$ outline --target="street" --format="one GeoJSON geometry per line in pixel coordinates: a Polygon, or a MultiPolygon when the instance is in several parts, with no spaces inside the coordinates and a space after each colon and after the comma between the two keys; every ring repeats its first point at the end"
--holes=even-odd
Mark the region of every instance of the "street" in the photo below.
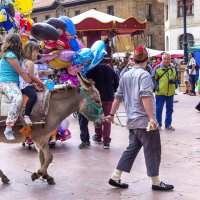
{"type": "MultiPolygon", "coordinates": [[[[123,151],[128,144],[128,130],[123,127],[112,125],[112,131],[111,136],[112,140],[111,145],[109,150],[102,149],[102,146],[95,144],[91,139],[91,146],[87,149],[77,149],[80,142],[78,121],[72,116],[70,116],[70,130],[72,133],[72,138],[65,142],[57,143],[56,147],[52,149],[54,156],[53,162],[49,168],[49,174],[55,178],[56,185],[50,187],[47,183],[40,179],[33,182],[31,180],[31,173],[37,171],[40,165],[36,149],[29,150],[20,144],[11,145],[2,143],[0,151],[1,155],[1,168],[11,181],[9,185],[0,184],[0,200],[47,200],[117,200],[179,200],[198,200],[200,195],[200,133],[199,129],[200,127],[199,112],[194,108],[200,99],[198,96],[193,97],[179,93],[174,98],[180,102],[174,104],[173,126],[177,129],[173,132],[166,131],[162,128],[160,133],[162,145],[162,158],[160,170],[160,177],[161,181],[174,185],[175,189],[171,192],[160,192],[151,190],[151,179],[147,177],[143,151],[141,150],[133,166],[131,173],[122,175],[122,181],[129,183],[129,188],[124,190],[114,188],[107,183],[123,151]]],[[[123,112],[119,113],[121,123],[125,125],[125,114],[123,111],[123,105],[119,110],[123,112]]],[[[95,133],[91,122],[89,126],[91,136],[95,133]]]]}

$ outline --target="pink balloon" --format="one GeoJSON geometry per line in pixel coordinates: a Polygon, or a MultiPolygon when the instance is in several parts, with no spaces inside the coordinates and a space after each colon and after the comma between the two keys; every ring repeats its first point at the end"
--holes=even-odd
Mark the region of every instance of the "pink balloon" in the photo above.
{"type": "Polygon", "coordinates": [[[74,51],[65,50],[61,50],[58,54],[58,59],[64,62],[71,62],[73,60],[75,53],[74,51]]]}
{"type": "Polygon", "coordinates": [[[47,62],[54,59],[58,57],[58,54],[51,54],[53,55],[47,54],[40,54],[40,56],[41,58],[37,60],[38,62],[43,63],[47,62]]]}
{"type": "Polygon", "coordinates": [[[14,18],[16,22],[18,28],[20,25],[20,21],[22,18],[20,13],[19,12],[15,12],[15,14],[14,18]]]}

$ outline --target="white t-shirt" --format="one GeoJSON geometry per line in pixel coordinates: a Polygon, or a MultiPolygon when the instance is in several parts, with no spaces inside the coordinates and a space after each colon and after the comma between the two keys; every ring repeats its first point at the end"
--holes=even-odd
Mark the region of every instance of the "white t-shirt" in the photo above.
{"type": "MultiPolygon", "coordinates": [[[[28,86],[31,85],[25,81],[20,75],[19,77],[19,82],[20,80],[19,86],[20,90],[22,90],[28,86]]],[[[36,64],[34,64],[34,76],[37,78],[39,78],[38,68],[36,64]]],[[[28,75],[28,70],[24,64],[27,60],[24,60],[22,64],[22,68],[28,75]]]]}
{"type": "MultiPolygon", "coordinates": [[[[189,62],[189,66],[195,65],[196,67],[196,62],[194,58],[191,58],[189,62]]],[[[194,69],[194,72],[193,70],[192,75],[196,75],[196,69],[194,69]]],[[[189,69],[189,74],[191,74],[191,70],[193,69],[189,69]]]]}

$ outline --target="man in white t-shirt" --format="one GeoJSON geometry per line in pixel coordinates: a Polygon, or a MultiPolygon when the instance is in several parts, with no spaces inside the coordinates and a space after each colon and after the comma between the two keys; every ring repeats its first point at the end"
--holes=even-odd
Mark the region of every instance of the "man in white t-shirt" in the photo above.
{"type": "Polygon", "coordinates": [[[190,53],[189,56],[190,59],[188,64],[189,74],[189,78],[191,86],[191,94],[189,95],[194,96],[196,95],[195,88],[195,83],[196,83],[195,79],[196,73],[196,68],[195,70],[196,66],[196,62],[194,58],[194,54],[192,53],[190,53]]]}

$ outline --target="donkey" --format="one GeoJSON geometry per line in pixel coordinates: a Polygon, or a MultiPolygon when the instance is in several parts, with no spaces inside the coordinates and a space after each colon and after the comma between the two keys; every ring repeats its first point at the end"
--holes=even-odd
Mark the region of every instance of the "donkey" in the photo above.
{"type": "MultiPolygon", "coordinates": [[[[39,150],[39,157],[41,168],[36,172],[31,175],[32,181],[33,181],[41,177],[44,179],[46,179],[48,184],[51,185],[55,184],[54,178],[49,175],[47,171],[49,164],[53,161],[53,156],[49,148],[48,141],[51,134],[62,121],[64,119],[72,113],[77,111],[84,115],[87,119],[94,122],[98,125],[102,125],[103,121],[103,115],[101,106],[101,102],[100,98],[99,93],[92,83],[91,83],[79,74],[78,73],[78,77],[80,82],[80,86],[76,87],[68,84],[64,86],[60,89],[56,89],[51,92],[49,103],[49,107],[48,112],[45,119],[45,124],[33,125],[31,135],[33,140],[35,144],[39,150]]],[[[15,141],[10,141],[6,140],[3,134],[4,127],[0,127],[0,142],[13,143],[18,143],[24,141],[24,137],[19,131],[19,127],[15,126],[14,128],[15,134],[15,141]]],[[[5,174],[0,170],[0,177],[3,183],[7,183],[10,181],[5,174]]]]}

